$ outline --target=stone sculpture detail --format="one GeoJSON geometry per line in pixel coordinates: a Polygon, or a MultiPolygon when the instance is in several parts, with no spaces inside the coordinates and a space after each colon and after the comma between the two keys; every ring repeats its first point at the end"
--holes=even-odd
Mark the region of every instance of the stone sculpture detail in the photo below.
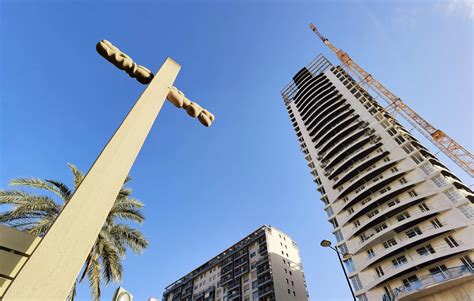
{"type": "Polygon", "coordinates": [[[143,66],[138,65],[134,62],[132,58],[113,45],[113,44],[106,40],[101,40],[96,46],[97,52],[107,60],[118,68],[127,72],[132,78],[136,78],[140,83],[145,84],[149,84],[153,78],[153,74],[150,70],[143,66]]]}
{"type": "MultiPolygon", "coordinates": [[[[141,84],[149,84],[155,75],[147,68],[136,64],[131,57],[126,54],[107,40],[103,40],[96,44],[97,52],[103,57],[118,68],[127,72],[132,78],[136,78],[141,84]]],[[[182,91],[173,86],[169,88],[170,90],[167,97],[172,104],[179,108],[183,108],[188,114],[190,116],[198,119],[204,126],[209,127],[215,119],[214,115],[207,110],[203,108],[196,103],[189,100],[182,91]]]]}

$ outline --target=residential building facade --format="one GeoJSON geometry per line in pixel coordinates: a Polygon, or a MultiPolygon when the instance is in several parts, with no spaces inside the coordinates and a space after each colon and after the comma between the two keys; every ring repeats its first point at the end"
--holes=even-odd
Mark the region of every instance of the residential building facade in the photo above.
{"type": "Polygon", "coordinates": [[[343,253],[351,253],[352,257],[344,261],[347,273],[358,300],[436,300],[466,300],[474,290],[474,240],[473,231],[474,211],[473,206],[474,196],[470,188],[466,185],[408,131],[383,107],[340,66],[332,66],[328,60],[320,55],[293,77],[293,81],[281,92],[302,150],[315,182],[337,242],[336,247],[343,253]]]}
{"type": "Polygon", "coordinates": [[[274,227],[264,225],[234,245],[167,287],[163,295],[163,301],[274,301],[307,301],[308,297],[304,274],[297,244],[288,235],[274,227]]]}

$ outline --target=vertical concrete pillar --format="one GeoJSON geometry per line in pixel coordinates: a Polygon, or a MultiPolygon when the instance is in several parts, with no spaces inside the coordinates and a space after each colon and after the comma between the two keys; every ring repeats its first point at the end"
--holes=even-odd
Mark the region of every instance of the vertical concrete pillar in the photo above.
{"type": "Polygon", "coordinates": [[[73,196],[5,293],[3,300],[65,300],[88,255],[125,179],[131,168],[157,116],[180,69],[180,65],[168,58],[162,66],[101,153],[91,168],[73,196]]]}

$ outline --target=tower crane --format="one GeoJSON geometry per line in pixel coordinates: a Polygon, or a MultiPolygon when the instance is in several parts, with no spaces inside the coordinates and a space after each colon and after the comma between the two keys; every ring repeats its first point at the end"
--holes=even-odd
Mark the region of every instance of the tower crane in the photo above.
{"type": "Polygon", "coordinates": [[[310,28],[338,58],[347,69],[359,79],[361,83],[364,83],[378,95],[388,102],[391,107],[402,116],[445,154],[472,177],[474,177],[474,157],[470,152],[441,130],[432,125],[405,103],[397,96],[389,90],[351,59],[349,55],[342,50],[337,48],[325,37],[320,33],[316,26],[310,23],[310,28]]]}

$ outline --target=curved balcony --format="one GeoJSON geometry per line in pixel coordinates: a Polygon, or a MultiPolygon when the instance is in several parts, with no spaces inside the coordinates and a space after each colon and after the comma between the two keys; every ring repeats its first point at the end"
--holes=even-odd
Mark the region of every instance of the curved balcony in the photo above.
{"type": "Polygon", "coordinates": [[[294,102],[298,109],[303,109],[303,107],[308,99],[304,97],[309,90],[309,89],[314,88],[318,89],[323,85],[329,83],[329,80],[324,76],[319,76],[311,78],[309,80],[304,83],[302,83],[302,85],[298,90],[294,97],[294,102]]]}
{"type": "Polygon", "coordinates": [[[428,244],[432,240],[453,230],[459,228],[464,227],[464,225],[444,225],[440,228],[436,228],[431,225],[420,228],[423,232],[422,234],[411,238],[401,240],[398,235],[393,237],[397,242],[397,244],[388,248],[381,247],[374,250],[374,255],[368,256],[365,262],[361,265],[360,270],[364,270],[380,262],[403,252],[414,247],[418,247],[424,244],[428,244]]]}
{"type": "MultiPolygon", "coordinates": [[[[449,206],[440,206],[434,207],[428,211],[419,211],[410,215],[410,217],[406,218],[402,221],[394,220],[390,222],[386,222],[387,228],[383,229],[382,231],[369,234],[367,234],[368,238],[367,237],[364,241],[360,240],[358,248],[357,246],[353,252],[354,254],[359,252],[364,251],[370,248],[375,244],[384,240],[392,237],[394,233],[393,232],[397,233],[407,229],[420,223],[450,208],[449,206]]],[[[410,238],[398,235],[400,241],[404,241],[410,238]]],[[[419,227],[421,231],[425,228],[419,227]]],[[[425,227],[432,227],[429,225],[425,227]]]]}
{"type": "MultiPolygon", "coordinates": [[[[311,122],[318,119],[322,113],[323,115],[328,111],[332,110],[343,102],[345,101],[345,100],[340,93],[336,90],[334,90],[334,91],[327,95],[324,100],[321,100],[321,103],[317,105],[314,109],[306,113],[311,115],[302,115],[302,119],[305,121],[311,121],[311,122]],[[327,106],[326,103],[330,103],[327,106]]],[[[308,129],[310,128],[309,126],[308,129]]]]}
{"type": "Polygon", "coordinates": [[[325,132],[321,131],[316,135],[312,137],[313,141],[317,141],[315,147],[318,148],[340,132],[345,128],[358,119],[359,115],[355,114],[349,114],[346,113],[341,115],[346,115],[346,118],[341,119],[337,118],[333,119],[333,123],[335,124],[332,128],[328,128],[328,131],[325,132]]]}
{"type": "Polygon", "coordinates": [[[327,94],[318,99],[309,106],[307,107],[305,112],[300,114],[302,119],[304,120],[311,119],[313,115],[314,116],[315,112],[325,107],[323,106],[330,101],[332,99],[341,94],[335,88],[331,88],[327,90],[329,91],[325,91],[323,92],[328,92],[327,94]]]}
{"type": "Polygon", "coordinates": [[[380,183],[384,181],[388,184],[388,183],[397,179],[401,176],[409,172],[415,168],[411,168],[399,171],[376,178],[378,176],[387,170],[387,169],[396,164],[396,162],[391,164],[387,164],[376,169],[372,169],[370,173],[366,174],[361,177],[356,181],[352,182],[349,186],[342,190],[338,197],[338,198],[342,198],[347,195],[353,192],[357,188],[362,189],[367,189],[371,186],[378,182],[380,183]],[[366,185],[365,188],[360,187],[366,185]]]}
{"type": "MultiPolygon", "coordinates": [[[[337,144],[333,146],[325,152],[322,152],[322,158],[321,162],[328,162],[329,158],[330,158],[346,149],[350,147],[351,145],[356,143],[358,139],[364,135],[368,137],[375,137],[370,129],[363,128],[361,129],[356,131],[346,136],[341,138],[341,141],[337,144]]],[[[330,174],[333,171],[329,171],[330,174]]],[[[327,169],[327,166],[324,168],[327,169]]]]}
{"type": "Polygon", "coordinates": [[[452,248],[448,246],[439,246],[436,250],[435,248],[436,253],[424,256],[419,255],[419,254],[411,256],[412,260],[400,266],[396,267],[392,264],[381,267],[384,271],[384,275],[380,277],[374,276],[375,280],[368,285],[367,289],[371,289],[386,282],[398,277],[403,274],[407,274],[415,270],[420,269],[424,267],[437,262],[451,257],[470,249],[470,246],[461,244],[460,242],[459,246],[452,248]]]}
{"type": "MultiPolygon", "coordinates": [[[[431,191],[414,197],[408,196],[402,197],[398,197],[413,185],[408,186],[402,187],[394,191],[388,195],[384,195],[384,199],[377,198],[368,202],[366,205],[361,207],[351,215],[348,216],[347,219],[338,222],[343,226],[352,221],[359,218],[370,211],[377,209],[379,212],[365,221],[369,221],[382,215],[387,215],[390,217],[402,211],[410,206],[414,205],[425,200],[438,192],[433,192],[431,191]],[[386,205],[384,204],[390,200],[399,200],[395,205],[386,205]]],[[[361,227],[365,226],[364,221],[359,220],[361,223],[361,227]]]]}
{"type": "MultiPolygon", "coordinates": [[[[333,168],[337,171],[342,170],[344,171],[349,169],[359,163],[368,158],[371,153],[379,149],[383,152],[381,148],[383,144],[381,141],[377,143],[372,143],[365,146],[361,148],[356,152],[352,154],[349,154],[350,158],[345,158],[347,159],[339,164],[333,168]]],[[[352,182],[359,178],[360,175],[364,173],[364,171],[354,175],[350,172],[345,174],[342,178],[338,177],[337,179],[333,178],[336,182],[333,187],[334,189],[343,184],[349,180],[352,182]]],[[[378,153],[382,153],[379,150],[378,153]]]]}
{"type": "MultiPolygon", "coordinates": [[[[406,197],[401,200],[409,200],[407,201],[401,202],[391,207],[388,206],[384,207],[377,207],[378,212],[372,216],[362,221],[360,220],[358,221],[362,224],[358,227],[353,227],[352,230],[353,230],[347,237],[348,239],[358,235],[363,232],[368,230],[373,227],[385,221],[389,221],[393,216],[397,215],[411,207],[426,200],[428,198],[436,193],[427,193],[422,196],[412,197],[406,197]]],[[[427,212],[432,209],[431,206],[427,206],[428,208],[427,212]]]]}
{"type": "Polygon", "coordinates": [[[360,129],[367,129],[366,124],[362,121],[356,121],[358,122],[352,124],[348,127],[331,137],[330,140],[324,143],[320,146],[320,151],[324,153],[325,152],[330,148],[334,147],[332,146],[337,146],[338,144],[337,142],[346,137],[349,137],[355,130],[360,129]]]}
{"type": "Polygon", "coordinates": [[[343,120],[349,117],[355,116],[360,117],[359,115],[349,111],[345,111],[347,112],[342,112],[329,122],[325,124],[321,127],[312,129],[309,133],[310,136],[315,139],[319,139],[322,135],[333,128],[343,120]]]}
{"type": "Polygon", "coordinates": [[[410,286],[401,286],[392,291],[390,295],[385,294],[383,297],[383,301],[406,300],[416,300],[428,294],[435,293],[442,290],[441,285],[443,288],[455,286],[470,281],[474,279],[474,270],[463,265],[460,266],[449,268],[442,273],[434,275],[431,273],[418,278],[416,282],[410,284],[410,286]]]}
{"type": "Polygon", "coordinates": [[[359,157],[363,157],[362,158],[350,165],[346,167],[345,163],[329,175],[329,179],[331,180],[338,176],[340,183],[347,181],[347,178],[353,178],[356,174],[361,172],[383,158],[389,155],[389,151],[384,151],[375,156],[370,155],[373,151],[369,152],[371,147],[363,151],[367,155],[359,157]]]}
{"type": "Polygon", "coordinates": [[[325,163],[328,162],[326,167],[328,175],[339,166],[332,166],[331,162],[332,158],[339,155],[343,153],[349,149],[352,149],[354,145],[358,144],[361,140],[368,139],[373,139],[378,141],[381,137],[378,137],[374,134],[369,134],[365,131],[359,131],[354,135],[343,141],[343,145],[339,147],[335,147],[326,153],[321,153],[318,155],[318,159],[325,163]]]}
{"type": "MultiPolygon", "coordinates": [[[[362,206],[351,215],[348,218],[346,222],[340,223],[343,224],[350,222],[364,214],[365,214],[383,204],[397,197],[397,196],[414,187],[418,184],[425,181],[424,179],[420,179],[415,181],[412,180],[407,183],[399,185],[392,187],[391,191],[387,193],[381,194],[373,198],[369,196],[370,200],[364,200],[364,205],[362,206]]],[[[341,211],[344,209],[342,207],[341,211]]]]}
{"type": "Polygon", "coordinates": [[[319,155],[318,158],[319,159],[325,158],[325,163],[327,162],[326,168],[329,174],[331,172],[335,169],[339,167],[339,164],[344,164],[343,159],[347,159],[347,155],[348,156],[358,151],[368,143],[374,144],[381,139],[374,136],[376,135],[365,135],[365,137],[362,135],[355,139],[351,139],[351,141],[347,144],[335,151],[325,154],[319,155]]]}
{"type": "Polygon", "coordinates": [[[319,101],[318,97],[322,94],[323,91],[326,91],[332,87],[332,85],[329,80],[323,82],[315,87],[310,91],[309,91],[311,94],[302,98],[305,100],[301,103],[301,107],[297,105],[298,110],[304,114],[305,114],[312,104],[318,103],[319,101]]]}
{"type": "Polygon", "coordinates": [[[347,102],[346,104],[344,104],[340,107],[336,109],[321,120],[317,120],[317,119],[312,120],[310,126],[308,127],[308,131],[312,131],[313,129],[320,128],[321,125],[326,124],[337,117],[337,116],[346,111],[351,112],[351,113],[355,111],[354,108],[353,110],[347,102]]]}

